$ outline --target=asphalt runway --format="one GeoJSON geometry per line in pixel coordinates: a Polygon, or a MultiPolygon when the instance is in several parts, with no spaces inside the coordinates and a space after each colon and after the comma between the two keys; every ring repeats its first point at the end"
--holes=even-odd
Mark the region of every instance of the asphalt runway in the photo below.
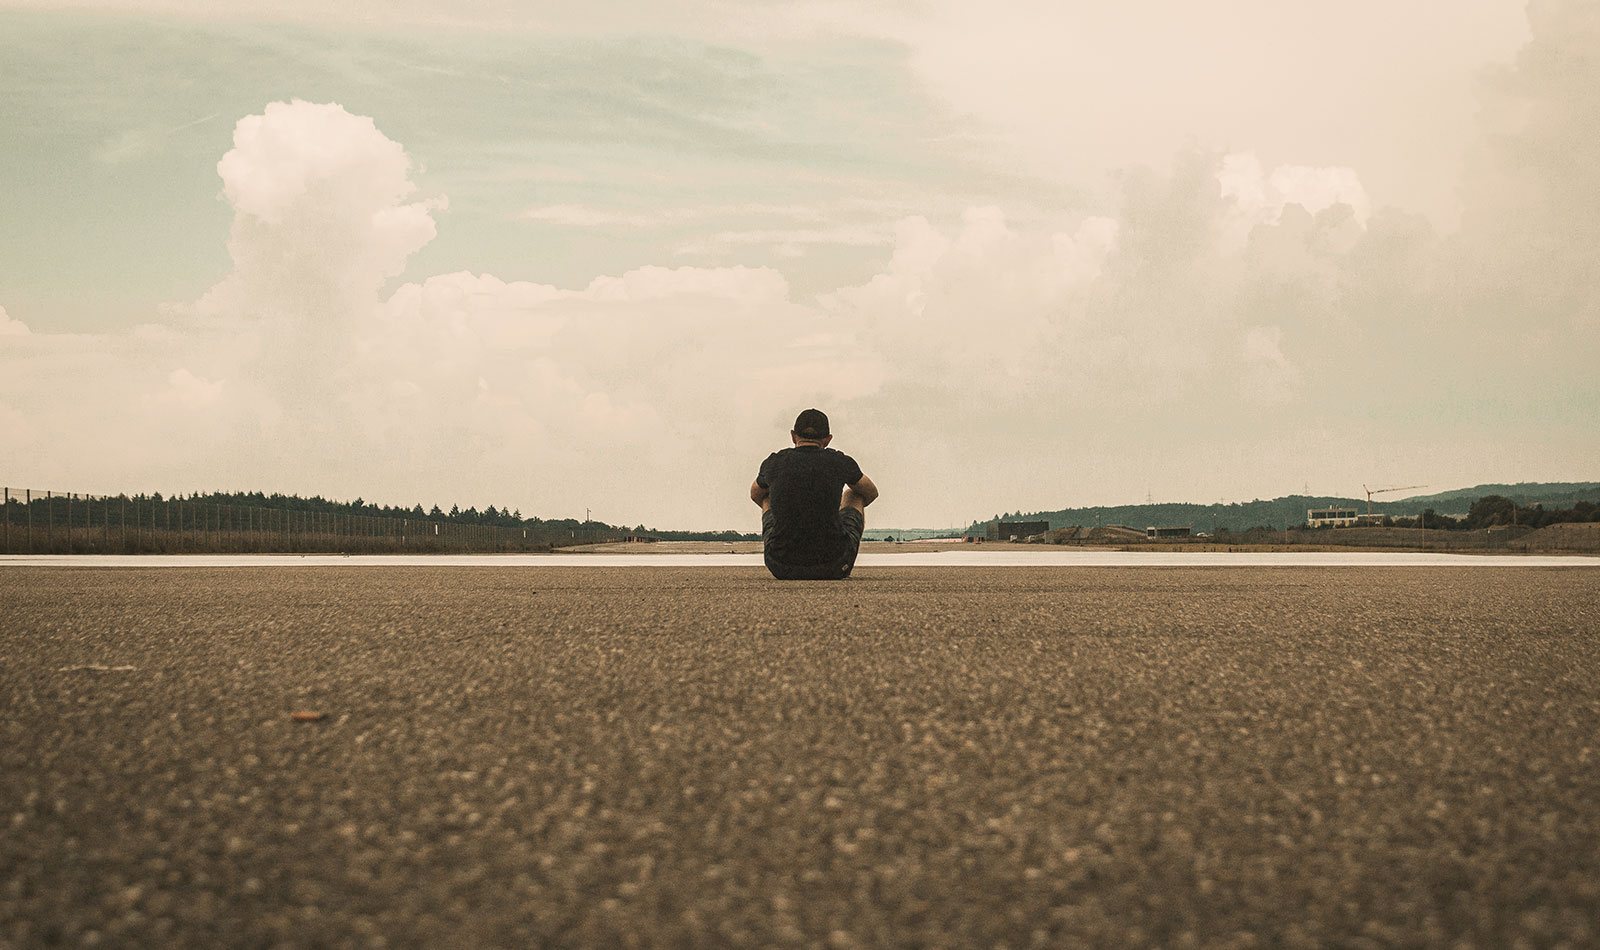
{"type": "Polygon", "coordinates": [[[417,566],[182,569],[6,568],[0,571],[0,947],[762,947],[1579,948],[1600,945],[1600,607],[1593,568],[862,568],[848,583],[780,584],[755,567],[478,568],[417,566]]]}

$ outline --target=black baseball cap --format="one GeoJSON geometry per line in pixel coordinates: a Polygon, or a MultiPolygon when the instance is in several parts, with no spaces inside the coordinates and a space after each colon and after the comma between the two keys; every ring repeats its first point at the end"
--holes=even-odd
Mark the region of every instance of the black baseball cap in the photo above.
{"type": "Polygon", "coordinates": [[[810,439],[821,439],[830,436],[828,415],[817,409],[811,408],[805,410],[798,415],[794,424],[793,431],[799,436],[810,439]]]}

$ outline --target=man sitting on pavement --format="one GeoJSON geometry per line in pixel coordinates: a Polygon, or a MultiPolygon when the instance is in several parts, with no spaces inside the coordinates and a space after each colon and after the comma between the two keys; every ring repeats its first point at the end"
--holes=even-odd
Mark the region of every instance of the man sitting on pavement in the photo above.
{"type": "Polygon", "coordinates": [[[851,457],[828,447],[832,437],[827,416],[818,409],[807,409],[798,416],[790,433],[794,446],[772,454],[763,462],[749,495],[761,508],[765,564],[774,577],[781,580],[820,580],[848,578],[854,565],[864,527],[864,508],[879,497],[878,489],[851,457]]]}

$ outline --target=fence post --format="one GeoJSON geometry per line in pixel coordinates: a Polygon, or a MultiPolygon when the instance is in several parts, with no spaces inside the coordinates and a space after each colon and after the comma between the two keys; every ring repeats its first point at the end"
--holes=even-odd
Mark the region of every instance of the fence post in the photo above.
{"type": "Polygon", "coordinates": [[[33,512],[31,494],[31,489],[25,489],[27,521],[27,553],[31,555],[33,552],[33,512]]]}
{"type": "Polygon", "coordinates": [[[9,487],[4,487],[4,511],[5,515],[4,530],[4,553],[10,554],[9,530],[10,514],[9,504],[10,500],[9,493],[9,487]]]}
{"type": "Polygon", "coordinates": [[[53,539],[53,493],[50,489],[46,491],[47,548],[49,553],[54,554],[53,539]]]}

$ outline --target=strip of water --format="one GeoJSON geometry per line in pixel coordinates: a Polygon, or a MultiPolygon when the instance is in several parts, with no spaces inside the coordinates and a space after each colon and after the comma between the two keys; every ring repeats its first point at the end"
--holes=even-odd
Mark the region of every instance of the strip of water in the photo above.
{"type": "MultiPolygon", "coordinates": [[[[858,569],[896,567],[1401,567],[1428,566],[1475,567],[1600,567],[1600,556],[1490,555],[1414,552],[1203,552],[1082,550],[1039,550],[1035,551],[924,551],[901,553],[863,553],[857,560],[858,569]]],[[[556,567],[761,567],[760,553],[707,553],[619,554],[580,554],[332,555],[326,554],[196,555],[0,555],[0,566],[111,567],[200,567],[363,566],[556,567]]]]}

